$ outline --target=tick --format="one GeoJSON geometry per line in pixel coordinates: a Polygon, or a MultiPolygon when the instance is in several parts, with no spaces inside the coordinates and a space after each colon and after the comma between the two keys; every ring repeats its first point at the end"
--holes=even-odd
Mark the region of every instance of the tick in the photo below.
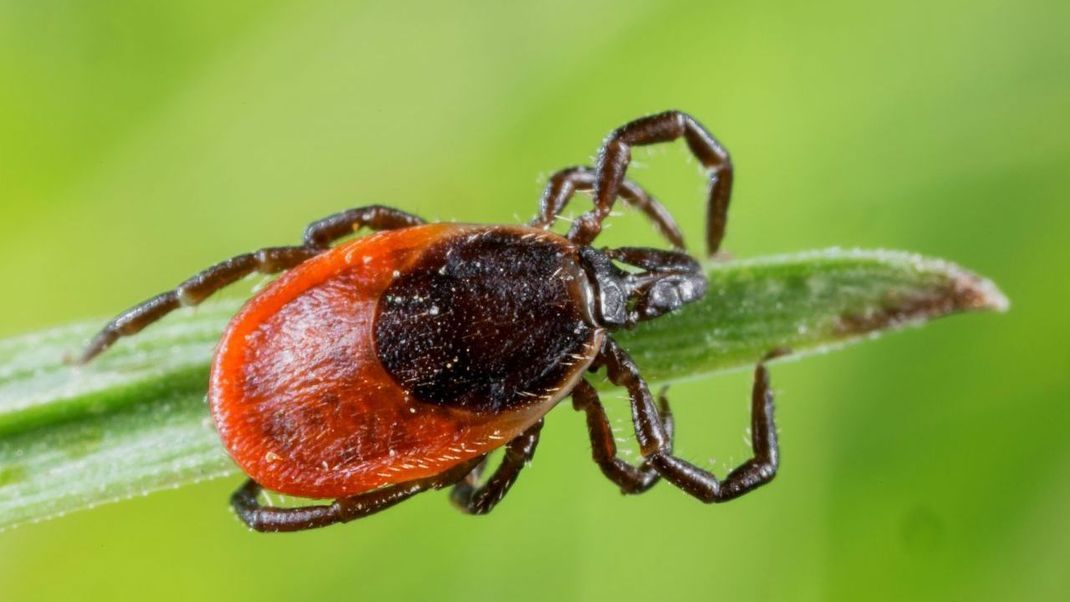
{"type": "Polygon", "coordinates": [[[725,229],[733,174],[728,152],[704,127],[683,112],[671,111],[638,119],[613,131],[603,142],[594,168],[572,167],[553,174],[541,198],[537,217],[526,225],[478,225],[432,222],[382,205],[351,209],[310,224],[300,246],[273,247],[233,257],[122,313],[103,328],[79,357],[82,363],[182,306],[192,306],[251,273],[284,273],[246,303],[226,328],[213,359],[207,402],[226,451],[250,478],[230,499],[239,518],[257,531],[296,531],[348,521],[378,512],[420,492],[452,486],[451,500],[465,513],[485,514],[501,501],[535,451],[545,414],[567,396],[585,414],[595,462],[624,494],[642,493],[663,478],[704,503],[728,501],[770,481],[777,471],[778,456],[772,394],[764,365],[757,365],[752,397],[752,457],[723,479],[673,454],[673,420],[664,394],[656,402],[631,356],[612,339],[612,332],[654,319],[702,297],[708,285],[699,263],[684,251],[684,241],[676,222],[658,201],[625,176],[633,147],[682,139],[709,175],[706,235],[709,255],[718,251],[725,229]],[[674,249],[598,248],[592,246],[618,198],[644,213],[674,249]],[[607,414],[586,375],[601,370],[628,393],[642,463],[631,464],[618,457],[607,414]],[[578,216],[564,237],[549,229],[577,191],[591,191],[594,208],[578,216]],[[334,501],[301,507],[273,507],[259,501],[262,488],[293,496],[334,501]],[[504,446],[504,459],[489,478],[480,477],[487,454],[504,446]],[[364,227],[378,232],[331,246],[364,227]]]}

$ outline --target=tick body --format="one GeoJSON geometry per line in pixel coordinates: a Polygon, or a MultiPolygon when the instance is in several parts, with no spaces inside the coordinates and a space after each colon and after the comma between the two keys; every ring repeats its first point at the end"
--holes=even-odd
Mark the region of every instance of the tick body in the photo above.
{"type": "Polygon", "coordinates": [[[664,396],[655,401],[636,364],[612,339],[612,332],[668,313],[704,296],[707,284],[700,264],[685,252],[680,230],[662,204],[625,176],[632,147],[682,138],[708,173],[706,241],[710,256],[718,251],[724,232],[733,171],[726,150],[688,115],[672,111],[629,122],[606,137],[594,168],[572,167],[551,176],[535,219],[523,226],[430,224],[411,214],[380,206],[352,208],[309,225],[300,246],[267,248],[226,260],[117,316],[90,343],[79,360],[83,363],[183,305],[193,305],[252,272],[284,274],[251,299],[231,321],[218,346],[211,373],[209,405],[224,447],[250,479],[231,498],[239,518],[258,531],[293,531],[344,522],[372,514],[425,490],[452,486],[451,500],[463,511],[482,515],[500,502],[535,451],[544,415],[567,396],[586,417],[594,461],[623,493],[643,493],[663,478],[705,503],[735,498],[773,479],[778,462],[772,395],[764,365],[757,366],[752,401],[752,458],[722,479],[672,454],[673,420],[664,396]],[[591,246],[618,199],[644,212],[673,250],[631,247],[602,250],[591,246]],[[614,437],[601,402],[585,375],[603,370],[612,383],[627,390],[642,462],[631,465],[616,456],[614,437]],[[594,207],[578,217],[564,237],[549,230],[576,191],[591,191],[594,207]],[[333,499],[333,503],[294,507],[268,507],[258,500],[262,488],[300,497],[333,499]],[[503,461],[488,478],[481,476],[488,453],[504,446],[503,461]],[[364,227],[379,232],[331,246],[364,227]]]}
{"type": "Polygon", "coordinates": [[[434,476],[457,464],[483,455],[518,436],[568,393],[599,350],[605,333],[585,318],[584,310],[592,295],[576,246],[552,233],[526,228],[433,224],[380,233],[344,244],[301,264],[273,283],[236,316],[223,336],[212,374],[209,398],[217,426],[229,453],[249,476],[268,489],[303,497],[347,497],[388,485],[434,476]]]}

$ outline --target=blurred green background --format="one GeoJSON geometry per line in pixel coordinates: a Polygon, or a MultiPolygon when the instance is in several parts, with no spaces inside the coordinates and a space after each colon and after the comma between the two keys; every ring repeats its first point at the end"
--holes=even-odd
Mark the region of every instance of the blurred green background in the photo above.
{"type": "MultiPolygon", "coordinates": [[[[1063,600],[1070,591],[1070,499],[1068,258],[1070,127],[1070,4],[1054,0],[893,2],[658,2],[426,3],[410,6],[328,2],[0,2],[0,275],[4,283],[0,337],[116,311],[172,285],[212,261],[259,246],[294,242],[307,222],[345,207],[382,201],[436,219],[509,222],[530,217],[545,176],[558,167],[590,160],[605,132],[633,117],[675,106],[695,114],[732,150],[738,176],[726,247],[741,257],[838,245],[902,248],[953,259],[995,279],[1014,302],[1010,314],[963,317],[776,369],[783,468],[774,485],[723,507],[706,507],[665,485],[636,498],[622,498],[590,461],[582,417],[564,406],[550,415],[539,453],[505,503],[485,518],[462,517],[436,492],[356,524],[287,536],[258,536],[242,528],[225,505],[236,478],[170,491],[0,533],[0,600],[286,600],[290,599],[729,600],[1063,600]]],[[[746,455],[748,374],[736,374],[673,387],[681,454],[721,470],[746,455]]],[[[694,242],[700,240],[702,181],[680,145],[638,152],[635,175],[670,205],[694,242]]],[[[646,224],[631,214],[616,220],[605,242],[656,242],[646,224]]],[[[630,435],[622,396],[610,398],[622,438],[630,435]]]]}

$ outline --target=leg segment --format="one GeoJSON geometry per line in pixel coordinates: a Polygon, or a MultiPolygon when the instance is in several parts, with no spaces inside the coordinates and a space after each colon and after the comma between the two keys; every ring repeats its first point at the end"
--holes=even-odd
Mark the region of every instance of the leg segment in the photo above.
{"type": "MultiPolygon", "coordinates": [[[[529,224],[535,227],[549,228],[576,192],[594,189],[597,179],[596,171],[588,167],[577,166],[560,170],[551,177],[540,200],[538,217],[529,224]]],[[[675,221],[663,205],[633,181],[625,179],[620,183],[619,191],[620,197],[628,204],[642,211],[674,248],[681,250],[685,249],[683,235],[675,221]]]]}
{"type": "Polygon", "coordinates": [[[273,247],[236,256],[210,267],[187,280],[174,289],[160,294],[124,312],[112,320],[94,338],[76,361],[80,364],[85,364],[114,344],[121,337],[133,335],[180,307],[196,305],[219,290],[253,273],[272,274],[289,269],[326,250],[331,242],[351,233],[363,226],[375,229],[395,229],[423,223],[422,219],[400,211],[379,206],[369,206],[339,213],[313,223],[306,229],[304,246],[273,247]]]}
{"type": "Polygon", "coordinates": [[[470,472],[482,461],[483,457],[478,457],[437,476],[386,487],[353,497],[340,499],[328,505],[315,505],[285,508],[264,506],[259,503],[258,496],[262,487],[250,479],[231,496],[231,504],[240,519],[252,529],[262,532],[289,532],[317,528],[347,522],[373,514],[397,504],[421,492],[431,489],[439,489],[455,482],[470,472]]]}
{"type": "Polygon", "coordinates": [[[463,479],[454,485],[451,495],[451,502],[464,513],[478,515],[489,513],[504,497],[515,482],[521,471],[531,459],[535,453],[543,423],[541,418],[539,421],[508,443],[505,448],[505,456],[493,475],[481,486],[477,485],[481,471],[481,466],[477,466],[463,479]]]}
{"type": "Polygon", "coordinates": [[[305,231],[304,242],[306,247],[324,249],[331,243],[364,227],[374,230],[392,230],[424,224],[425,220],[417,216],[392,208],[379,205],[349,209],[327,217],[310,224],[305,231]]]}
{"type": "Polygon", "coordinates": [[[685,252],[679,251],[669,251],[640,247],[605,248],[604,253],[613,260],[655,273],[702,274],[702,268],[698,261],[685,252]]]}
{"type": "Polygon", "coordinates": [[[706,503],[718,503],[733,499],[768,483],[775,477],[778,467],[778,444],[773,412],[773,395],[769,385],[769,375],[763,363],[759,363],[755,372],[755,381],[752,394],[752,441],[753,457],[732,471],[722,481],[711,473],[673,455],[668,444],[669,439],[662,426],[648,389],[632,359],[608,338],[601,359],[605,363],[610,380],[615,384],[626,387],[632,399],[632,409],[637,438],[644,456],[661,476],[689,494],[706,503]]]}
{"type": "MultiPolygon", "coordinates": [[[[572,393],[574,408],[585,412],[591,441],[593,458],[607,478],[618,486],[623,494],[637,494],[645,492],[652,487],[660,480],[660,476],[651,464],[645,460],[637,467],[617,457],[617,449],[612,429],[596,391],[587,381],[581,380],[572,393]]],[[[668,436],[668,444],[671,451],[673,428],[673,421],[666,397],[663,392],[659,397],[659,411],[662,427],[668,436]]]]}
{"type": "Polygon", "coordinates": [[[684,138],[691,152],[709,173],[709,190],[707,200],[707,248],[709,256],[717,253],[724,235],[733,176],[733,170],[728,152],[704,127],[687,114],[677,111],[669,111],[635,120],[617,129],[606,138],[600,150],[596,167],[596,181],[594,185],[594,209],[577,219],[569,233],[569,238],[579,244],[589,245],[601,231],[603,220],[608,216],[623,185],[633,146],[649,145],[684,138]]]}
{"type": "Polygon", "coordinates": [[[184,282],[174,289],[158,295],[125,311],[110,322],[95,336],[77,360],[77,364],[85,364],[115,343],[121,337],[133,335],[180,307],[196,305],[218,290],[241,279],[254,272],[270,274],[285,270],[297,265],[318,253],[316,249],[304,247],[277,247],[262,249],[254,253],[242,254],[210,267],[184,282]]]}

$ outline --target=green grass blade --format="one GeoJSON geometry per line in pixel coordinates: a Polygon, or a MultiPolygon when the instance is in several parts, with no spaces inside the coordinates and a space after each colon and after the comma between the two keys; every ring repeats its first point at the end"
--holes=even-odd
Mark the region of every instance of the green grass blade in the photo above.
{"type": "MultiPolygon", "coordinates": [[[[205,403],[208,367],[217,337],[239,304],[228,301],[208,303],[194,311],[183,311],[132,339],[124,340],[87,367],[70,367],[63,360],[76,352],[103,323],[92,321],[0,341],[0,528],[234,472],[234,468],[217,440],[205,403]]],[[[1007,301],[993,284],[949,263],[900,252],[832,250],[711,265],[709,269],[710,289],[705,299],[678,312],[614,336],[635,358],[651,381],[682,380],[751,364],[768,351],[782,346],[794,350],[795,357],[962,310],[1005,310],[1007,301]]]]}

